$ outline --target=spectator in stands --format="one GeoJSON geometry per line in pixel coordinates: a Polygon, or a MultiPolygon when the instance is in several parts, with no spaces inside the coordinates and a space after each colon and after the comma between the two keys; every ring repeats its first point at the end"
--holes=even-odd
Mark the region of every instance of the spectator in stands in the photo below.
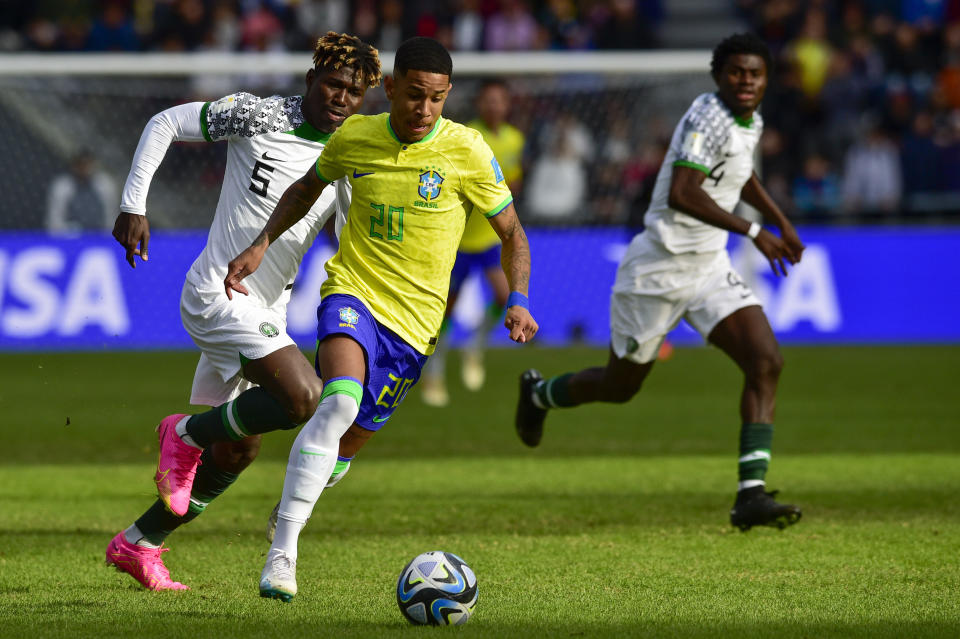
{"type": "Polygon", "coordinates": [[[483,43],[484,20],[479,10],[480,0],[459,0],[452,22],[452,43],[454,49],[462,51],[472,51],[480,49],[483,43]]]}
{"type": "Polygon", "coordinates": [[[822,9],[815,6],[807,10],[799,37],[794,40],[788,47],[790,57],[797,64],[800,75],[801,88],[808,97],[818,95],[826,79],[832,51],[832,47],[826,37],[827,33],[827,19],[826,12],[822,9]]]}
{"type": "MultiPolygon", "coordinates": [[[[228,52],[238,50],[241,39],[241,30],[240,19],[234,3],[229,0],[220,0],[213,5],[211,12],[211,28],[204,42],[204,49],[216,51],[228,52]]],[[[219,92],[218,96],[227,92],[219,92]]],[[[228,77],[227,82],[232,82],[228,77]]]]}
{"type": "Polygon", "coordinates": [[[154,47],[166,51],[192,51],[198,49],[207,39],[207,33],[210,27],[207,13],[203,0],[174,0],[173,4],[159,3],[155,4],[154,27],[154,47]]]}
{"type": "Polygon", "coordinates": [[[526,200],[531,216],[542,222],[567,223],[583,221],[586,216],[583,210],[587,191],[587,174],[580,155],[573,145],[573,139],[566,135],[558,135],[552,138],[552,145],[534,162],[526,187],[526,200]]]}
{"type": "Polygon", "coordinates": [[[575,158],[582,163],[588,162],[592,160],[596,152],[595,136],[590,133],[586,126],[569,112],[563,111],[553,121],[545,124],[541,132],[539,142],[541,148],[563,148],[564,152],[575,158]],[[558,138],[563,138],[563,143],[558,142],[558,138]]]}
{"type": "Polygon", "coordinates": [[[395,51],[406,38],[404,32],[402,20],[403,16],[403,3],[399,0],[383,0],[380,4],[380,21],[378,35],[375,44],[380,50],[395,51]]]}
{"type": "Polygon", "coordinates": [[[944,30],[943,37],[944,52],[943,57],[944,63],[936,78],[936,87],[950,107],[956,109],[960,108],[960,21],[950,25],[944,30]]]}
{"type": "Polygon", "coordinates": [[[122,0],[108,0],[104,5],[101,15],[95,19],[87,38],[86,49],[92,51],[138,51],[141,47],[140,39],[136,32],[128,7],[122,0]]]}
{"type": "Polygon", "coordinates": [[[791,217],[796,213],[792,193],[792,183],[794,176],[798,174],[797,159],[794,154],[787,151],[787,138],[779,128],[772,126],[765,126],[760,143],[760,150],[762,161],[762,174],[768,192],[778,206],[791,217]]]}
{"type": "Polygon", "coordinates": [[[590,42],[590,34],[588,29],[578,18],[578,10],[573,0],[548,0],[540,16],[540,21],[546,32],[546,36],[549,48],[561,50],[575,49],[586,49],[590,42]]]}
{"type": "Polygon", "coordinates": [[[923,110],[915,115],[910,132],[904,137],[901,148],[901,164],[903,176],[903,191],[910,209],[918,200],[938,190],[939,152],[934,140],[934,121],[931,112],[923,110]]]}
{"type": "MultiPolygon", "coordinates": [[[[765,120],[765,130],[774,128],[778,130],[782,138],[784,151],[797,148],[803,143],[803,138],[808,130],[805,113],[807,99],[801,88],[800,73],[796,64],[787,59],[774,67],[775,78],[771,80],[764,102],[763,113],[765,120]]],[[[791,167],[791,176],[795,174],[796,167],[791,167]]]]}
{"type": "Polygon", "coordinates": [[[542,39],[540,29],[529,8],[528,3],[524,0],[502,0],[500,10],[492,15],[487,21],[485,36],[485,49],[492,51],[515,51],[544,48],[540,45],[542,39]]]}
{"type": "Polygon", "coordinates": [[[846,2],[840,10],[840,20],[830,39],[843,49],[849,49],[855,39],[869,35],[869,27],[865,8],[861,2],[846,2]]]}
{"type": "Polygon", "coordinates": [[[955,198],[960,199],[960,112],[955,110],[943,119],[938,130],[935,134],[935,141],[938,147],[938,171],[937,188],[943,194],[951,195],[955,198]]]}
{"type": "Polygon", "coordinates": [[[594,40],[598,49],[646,49],[658,47],[657,35],[652,24],[639,12],[636,0],[608,0],[607,4],[609,10],[606,16],[597,26],[594,40]]]}
{"type": "Polygon", "coordinates": [[[859,119],[867,100],[868,87],[867,80],[854,72],[850,55],[845,51],[836,51],[832,57],[827,77],[819,97],[825,118],[824,139],[819,143],[827,145],[830,157],[841,158],[845,150],[852,143],[859,119]]]}
{"type": "Polygon", "coordinates": [[[860,136],[860,141],[853,145],[846,153],[842,185],[842,201],[844,210],[850,213],[889,214],[898,210],[902,193],[902,180],[898,150],[878,121],[868,120],[865,124],[865,134],[860,136]]]}
{"type": "Polygon", "coordinates": [[[921,90],[929,86],[929,78],[937,66],[937,56],[938,52],[925,49],[919,39],[918,30],[911,24],[902,22],[895,27],[892,40],[892,47],[889,57],[886,61],[887,72],[894,75],[899,81],[921,90]]]}
{"type": "Polygon", "coordinates": [[[113,225],[115,203],[118,199],[118,194],[114,180],[97,166],[96,159],[90,150],[83,149],[76,153],[70,161],[69,171],[56,177],[51,183],[49,189],[45,224],[48,232],[56,234],[70,233],[88,230],[104,230],[111,229],[113,225]]]}
{"type": "Polygon", "coordinates": [[[809,218],[818,218],[838,214],[840,207],[840,179],[833,170],[829,161],[825,156],[817,152],[812,152],[804,158],[802,174],[796,179],[793,188],[793,198],[795,208],[799,215],[809,218]]]}

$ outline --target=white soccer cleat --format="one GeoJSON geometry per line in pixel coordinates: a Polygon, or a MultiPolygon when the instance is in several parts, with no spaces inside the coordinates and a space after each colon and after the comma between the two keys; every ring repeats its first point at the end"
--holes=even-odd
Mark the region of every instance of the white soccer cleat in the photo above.
{"type": "Polygon", "coordinates": [[[477,351],[465,351],[463,355],[461,372],[462,378],[465,388],[475,392],[481,390],[485,382],[485,371],[482,353],[477,351]]]}
{"type": "Polygon", "coordinates": [[[290,558],[285,552],[278,550],[271,550],[268,554],[265,566],[263,570],[259,584],[260,597],[279,599],[285,602],[290,602],[297,592],[296,575],[296,561],[290,558]]]}
{"type": "Polygon", "coordinates": [[[443,379],[430,375],[424,375],[421,381],[421,399],[427,405],[433,407],[446,407],[449,403],[449,396],[443,379]]]}

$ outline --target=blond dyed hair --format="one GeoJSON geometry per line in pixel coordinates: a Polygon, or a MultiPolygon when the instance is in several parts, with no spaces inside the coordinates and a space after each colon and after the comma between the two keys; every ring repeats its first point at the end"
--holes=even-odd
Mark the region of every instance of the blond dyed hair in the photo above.
{"type": "Polygon", "coordinates": [[[355,72],[355,79],[368,88],[379,86],[382,79],[381,67],[378,50],[355,36],[329,31],[318,39],[314,50],[313,59],[314,65],[317,70],[338,70],[344,67],[352,67],[355,72]]]}

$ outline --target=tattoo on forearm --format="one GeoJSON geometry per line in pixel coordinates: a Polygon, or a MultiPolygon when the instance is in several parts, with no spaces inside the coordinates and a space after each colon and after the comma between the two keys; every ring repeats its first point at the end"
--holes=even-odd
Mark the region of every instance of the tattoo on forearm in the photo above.
{"type": "Polygon", "coordinates": [[[515,219],[505,236],[509,241],[503,243],[502,268],[507,276],[511,289],[526,293],[528,291],[531,262],[528,240],[520,223],[515,219]]]}

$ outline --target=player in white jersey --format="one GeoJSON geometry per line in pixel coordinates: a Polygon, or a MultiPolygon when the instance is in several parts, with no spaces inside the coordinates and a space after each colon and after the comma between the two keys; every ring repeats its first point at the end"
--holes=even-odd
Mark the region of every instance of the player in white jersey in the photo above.
{"type": "MultiPolygon", "coordinates": [[[[117,535],[107,547],[107,561],[151,590],[186,589],[185,585],[172,581],[160,557],[161,544],[174,529],[201,514],[211,500],[220,495],[257,456],[262,433],[281,428],[295,428],[312,416],[322,393],[322,381],[286,331],[286,307],[300,262],[321,228],[335,215],[337,233],[344,223],[350,196],[346,183],[316,202],[303,220],[287,232],[255,275],[247,278],[248,295],[229,301],[223,287],[227,262],[253,242],[287,187],[312,167],[330,135],[361,106],[366,89],[380,84],[381,74],[377,50],[353,36],[329,32],[317,41],[312,67],[306,74],[306,91],[302,96],[261,98],[242,92],[208,103],[195,102],[167,109],[153,117],[143,131],[127,181],[113,235],[126,249],[126,260],[135,268],[135,256],[148,260],[149,227],[145,213],[149,184],[172,141],[228,141],[227,164],[221,194],[206,245],[188,272],[181,296],[181,320],[201,352],[192,387],[191,403],[214,407],[198,415],[169,415],[158,428],[175,428],[193,420],[229,432],[232,441],[217,441],[206,449],[186,500],[172,504],[169,473],[158,467],[156,481],[160,498],[131,526],[117,535]]],[[[340,459],[329,481],[334,484],[347,470],[350,458],[369,436],[363,429],[353,428],[341,440],[340,459]]]]}
{"type": "Polygon", "coordinates": [[[626,402],[636,394],[652,368],[664,336],[683,319],[734,360],[744,373],[745,381],[740,400],[741,423],[738,490],[730,522],[744,531],[755,525],[787,526],[798,521],[802,512],[796,506],[778,503],[765,489],[765,475],[770,458],[776,388],[783,361],[776,340],[758,299],[732,267],[726,248],[729,231],[747,236],[768,260],[775,274],[786,276],[786,263],[796,264],[805,249],[792,225],[766,192],[754,170],[754,153],[762,131],[762,120],[756,110],[766,89],[771,56],[763,41],[751,34],[738,34],[723,40],[713,52],[711,69],[718,91],[697,97],[674,131],[670,147],[658,174],[652,200],[644,218],[646,230],[633,239],[618,268],[611,298],[611,346],[608,364],[544,380],[533,368],[522,374],[515,429],[528,446],[539,445],[547,409],[593,402],[626,402]],[[731,213],[741,199],[758,209],[767,221],[779,228],[780,236],[731,213]]]}

